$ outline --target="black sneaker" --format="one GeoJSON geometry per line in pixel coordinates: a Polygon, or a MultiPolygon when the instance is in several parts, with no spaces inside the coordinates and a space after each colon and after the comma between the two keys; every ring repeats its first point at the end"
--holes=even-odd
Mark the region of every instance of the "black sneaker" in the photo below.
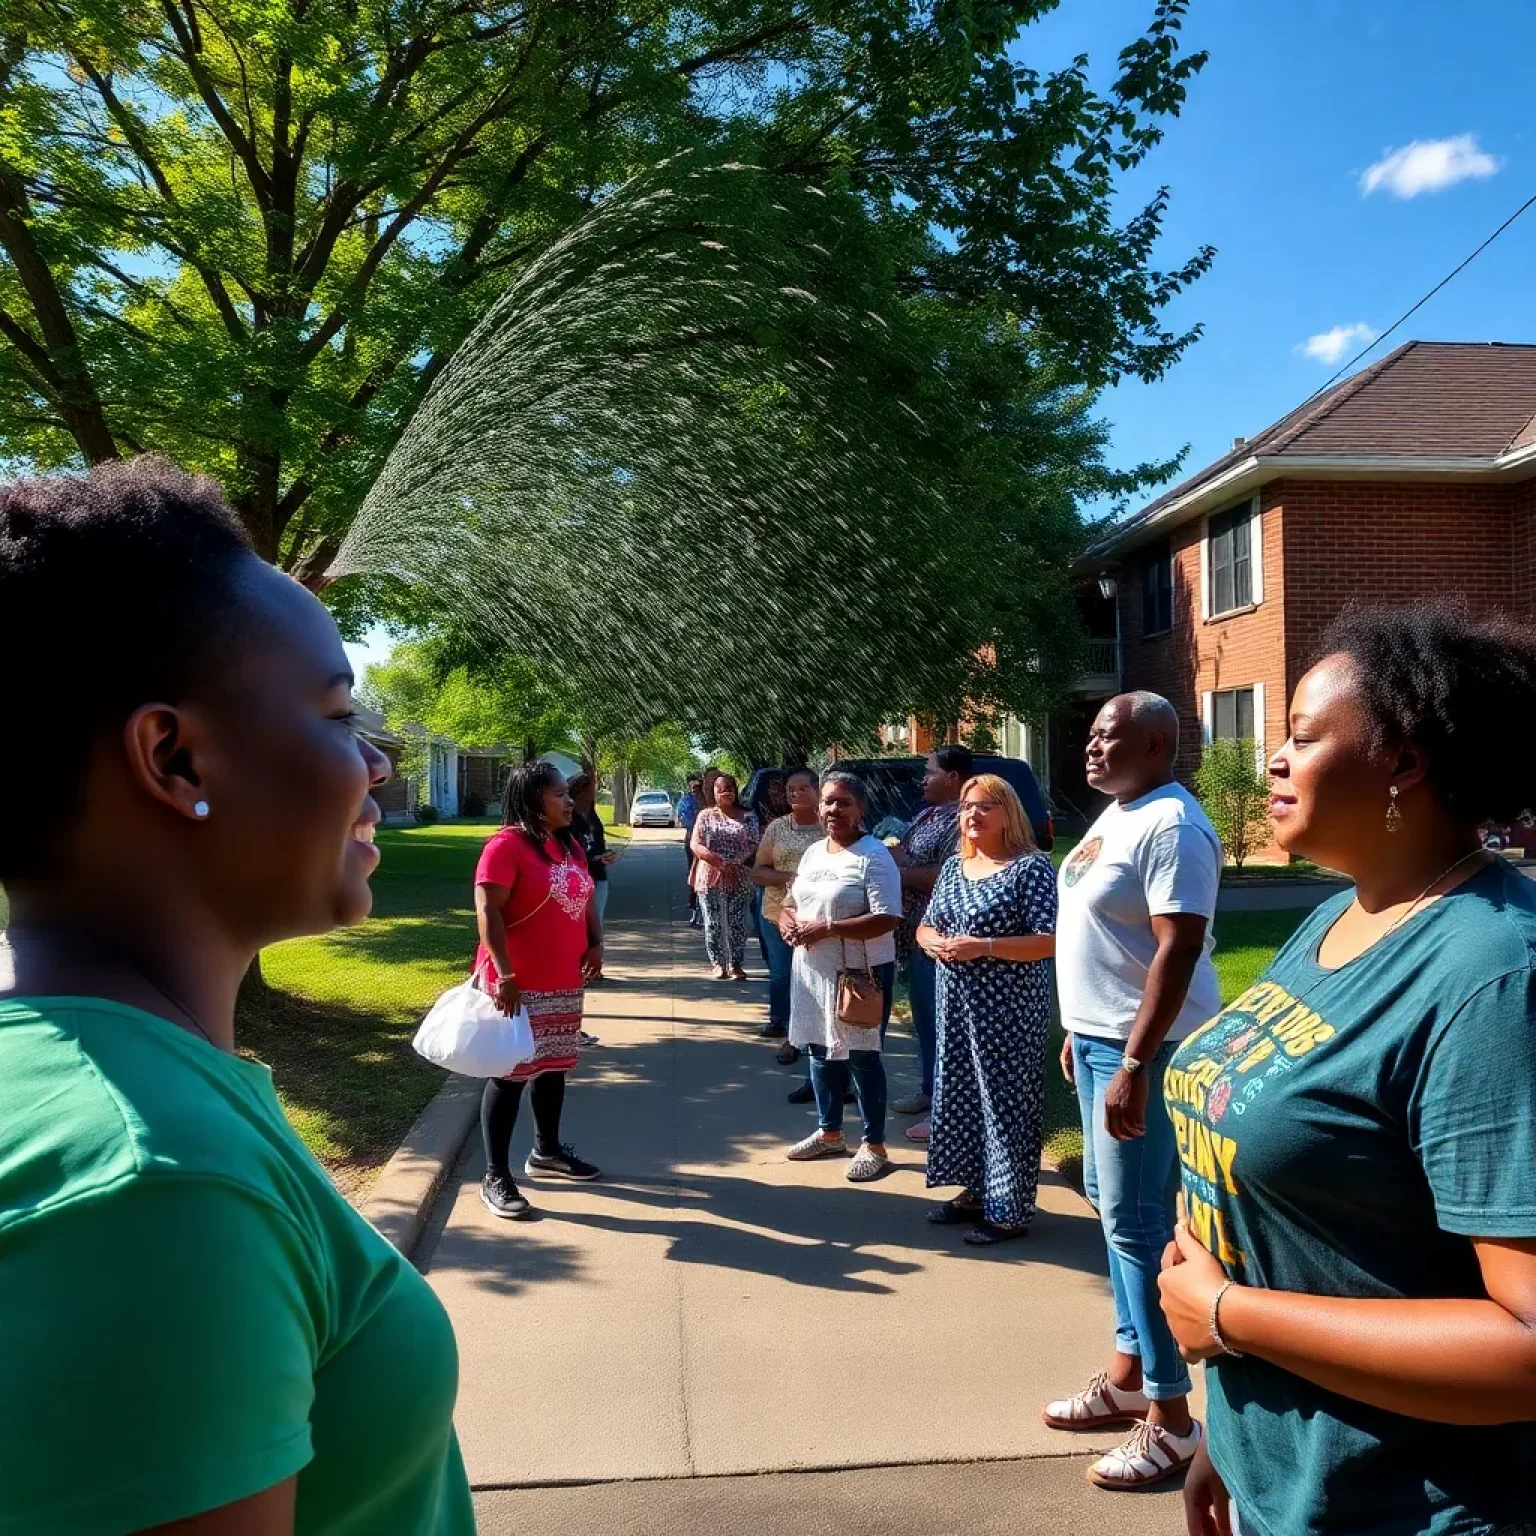
{"type": "Polygon", "coordinates": [[[601,1177],[601,1169],[577,1156],[571,1144],[561,1144],[557,1152],[550,1154],[541,1153],[535,1149],[529,1155],[525,1164],[525,1173],[532,1179],[542,1174],[553,1175],[579,1181],[592,1181],[601,1177]]]}
{"type": "Polygon", "coordinates": [[[481,1188],[481,1200],[493,1215],[507,1219],[524,1219],[532,1214],[532,1208],[528,1200],[521,1193],[509,1173],[503,1170],[490,1170],[483,1178],[481,1188]]]}
{"type": "Polygon", "coordinates": [[[806,1104],[814,1101],[814,1091],[812,1086],[808,1081],[803,1083],[787,1095],[788,1102],[798,1105],[806,1104]]]}

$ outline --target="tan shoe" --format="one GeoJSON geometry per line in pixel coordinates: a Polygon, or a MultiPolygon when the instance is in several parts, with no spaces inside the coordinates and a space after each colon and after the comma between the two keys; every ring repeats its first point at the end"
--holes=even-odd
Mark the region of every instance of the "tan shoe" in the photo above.
{"type": "Polygon", "coordinates": [[[1189,1467],[1201,1443],[1203,1426],[1193,1420],[1191,1435],[1178,1437],[1162,1426],[1145,1420],[1137,1424],[1123,1443],[1109,1452],[1087,1469],[1087,1480],[1098,1487],[1115,1490],[1137,1491],[1156,1486],[1179,1476],[1189,1467]]]}
{"type": "Polygon", "coordinates": [[[1116,1424],[1133,1424],[1144,1419],[1151,1402],[1142,1392],[1126,1390],[1111,1386],[1106,1372],[1099,1372],[1084,1391],[1070,1398],[1048,1402],[1042,1413],[1043,1420],[1049,1427],[1071,1431],[1089,1431],[1116,1424]]]}

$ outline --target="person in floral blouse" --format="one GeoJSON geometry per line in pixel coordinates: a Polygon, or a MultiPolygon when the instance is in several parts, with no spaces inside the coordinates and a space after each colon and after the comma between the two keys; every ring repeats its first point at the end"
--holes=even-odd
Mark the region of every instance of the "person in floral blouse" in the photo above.
{"type": "Polygon", "coordinates": [[[736,778],[723,772],[713,781],[714,804],[700,813],[692,834],[691,847],[697,859],[693,880],[703,908],[706,947],[715,980],[746,980],[743,965],[754,887],[747,868],[754,858],[761,834],[757,816],[741,806],[736,778]]]}
{"type": "MultiPolygon", "coordinates": [[[[974,773],[972,752],[963,745],[949,744],[939,747],[927,757],[923,785],[924,809],[915,817],[894,854],[903,885],[903,922],[897,933],[897,960],[907,977],[914,1027],[919,1047],[921,1078],[918,1092],[891,1105],[898,1114],[921,1115],[930,1109],[937,1052],[936,962],[916,942],[939,872],[957,850],[959,837],[958,812],[961,789],[974,773]]],[[[930,1126],[925,1119],[907,1130],[909,1140],[927,1142],[930,1126]]]]}

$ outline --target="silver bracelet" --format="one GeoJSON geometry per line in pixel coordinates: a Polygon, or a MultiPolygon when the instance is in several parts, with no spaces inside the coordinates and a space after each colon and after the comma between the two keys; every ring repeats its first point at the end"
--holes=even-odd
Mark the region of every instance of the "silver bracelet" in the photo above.
{"type": "Polygon", "coordinates": [[[1235,1282],[1229,1279],[1224,1281],[1213,1297],[1208,1320],[1208,1329],[1214,1341],[1226,1355],[1235,1358],[1243,1358],[1243,1353],[1230,1347],[1223,1338],[1219,1326],[1219,1309],[1221,1301],[1227,1291],[1235,1282]]]}

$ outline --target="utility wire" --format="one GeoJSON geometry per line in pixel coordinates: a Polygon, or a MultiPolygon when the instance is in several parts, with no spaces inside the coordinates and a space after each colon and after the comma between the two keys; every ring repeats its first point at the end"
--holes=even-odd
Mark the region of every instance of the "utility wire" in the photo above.
{"type": "Polygon", "coordinates": [[[1451,271],[1386,329],[1371,341],[1346,363],[1325,383],[1309,397],[1308,402],[1329,389],[1456,277],[1529,209],[1536,204],[1536,194],[1533,194],[1451,271]]]}

